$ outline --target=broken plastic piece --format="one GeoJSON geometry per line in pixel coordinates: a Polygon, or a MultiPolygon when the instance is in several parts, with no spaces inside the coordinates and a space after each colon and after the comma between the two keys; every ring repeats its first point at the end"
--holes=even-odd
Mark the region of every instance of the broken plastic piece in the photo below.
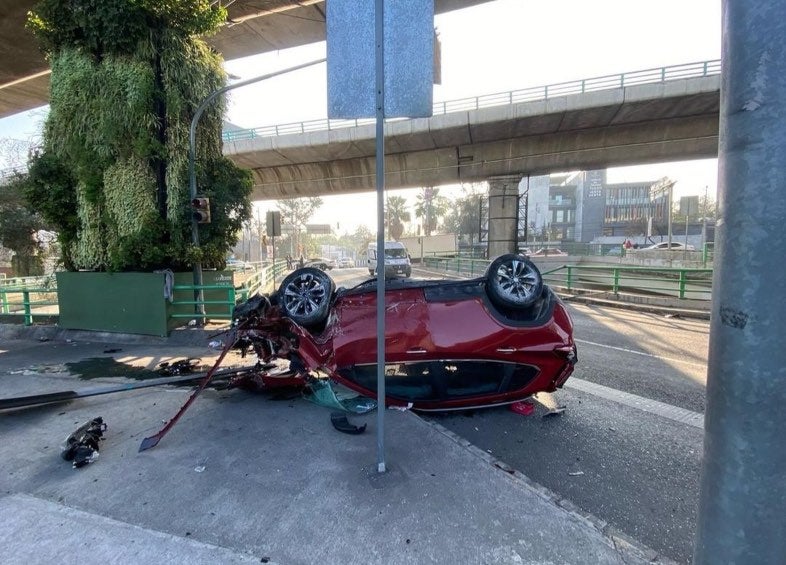
{"type": "Polygon", "coordinates": [[[224,344],[222,341],[218,340],[214,340],[209,342],[208,347],[215,350],[220,350],[224,348],[224,344]]]}
{"type": "Polygon", "coordinates": [[[368,425],[357,426],[350,423],[344,413],[335,412],[331,414],[331,423],[336,430],[351,435],[358,435],[363,433],[368,425]]]}
{"type": "Polygon", "coordinates": [[[569,472],[568,475],[571,476],[580,476],[584,475],[584,472],[582,471],[577,471],[573,472],[569,472]]]}
{"type": "Polygon", "coordinates": [[[561,415],[561,414],[565,412],[566,408],[565,406],[559,406],[550,410],[545,414],[544,414],[543,418],[561,415]]]}
{"type": "Polygon", "coordinates": [[[535,411],[535,404],[528,400],[522,400],[524,401],[515,402],[509,405],[509,408],[511,411],[521,415],[526,416],[532,415],[535,411]]]}
{"type": "Polygon", "coordinates": [[[102,417],[98,417],[84,423],[78,429],[68,436],[61,447],[61,457],[67,461],[72,461],[73,468],[80,468],[96,460],[99,455],[99,443],[103,438],[103,432],[107,429],[107,425],[103,421],[102,417]]]}
{"type": "Polygon", "coordinates": [[[396,405],[388,406],[388,409],[402,411],[402,412],[410,410],[413,406],[413,404],[414,403],[410,402],[403,406],[399,405],[396,405]]]}
{"type": "Polygon", "coordinates": [[[303,395],[307,400],[324,407],[336,409],[351,413],[362,414],[372,411],[377,407],[376,401],[366,397],[358,395],[352,391],[344,393],[341,389],[345,388],[337,385],[328,379],[317,379],[308,384],[310,391],[303,395]],[[355,396],[348,396],[350,394],[355,396]]]}

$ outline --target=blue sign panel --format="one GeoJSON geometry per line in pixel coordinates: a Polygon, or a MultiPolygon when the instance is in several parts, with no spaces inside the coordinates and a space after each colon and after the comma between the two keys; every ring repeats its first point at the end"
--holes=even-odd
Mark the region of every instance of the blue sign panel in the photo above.
{"type": "MultiPolygon", "coordinates": [[[[433,0],[393,0],[384,3],[384,113],[385,117],[427,117],[432,115],[433,95],[433,0]]],[[[375,0],[327,0],[327,56],[328,118],[370,118],[376,116],[375,29],[375,0]]]]}

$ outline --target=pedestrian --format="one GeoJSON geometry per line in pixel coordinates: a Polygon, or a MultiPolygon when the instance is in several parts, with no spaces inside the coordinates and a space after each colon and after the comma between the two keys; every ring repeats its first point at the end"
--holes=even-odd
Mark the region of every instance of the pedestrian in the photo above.
{"type": "Polygon", "coordinates": [[[299,267],[302,268],[304,267],[305,263],[305,261],[303,255],[301,255],[299,260],[298,263],[299,267]]]}
{"type": "Polygon", "coordinates": [[[630,239],[626,239],[624,243],[624,248],[627,250],[631,249],[633,246],[632,241],[631,243],[630,239]]]}
{"type": "Polygon", "coordinates": [[[286,259],[287,269],[290,270],[292,269],[293,265],[293,259],[291,255],[289,254],[287,254],[286,259]]]}

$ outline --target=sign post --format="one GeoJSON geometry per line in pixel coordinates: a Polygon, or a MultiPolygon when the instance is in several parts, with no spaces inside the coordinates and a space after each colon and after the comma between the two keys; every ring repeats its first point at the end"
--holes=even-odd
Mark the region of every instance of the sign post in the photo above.
{"type": "Polygon", "coordinates": [[[378,450],[377,469],[380,474],[386,471],[384,451],[385,371],[385,347],[384,204],[384,118],[389,117],[427,117],[432,115],[434,38],[433,25],[433,0],[404,0],[385,4],[383,0],[346,0],[327,3],[327,38],[328,118],[376,118],[377,256],[383,267],[377,269],[377,385],[378,419],[377,442],[378,450]]]}

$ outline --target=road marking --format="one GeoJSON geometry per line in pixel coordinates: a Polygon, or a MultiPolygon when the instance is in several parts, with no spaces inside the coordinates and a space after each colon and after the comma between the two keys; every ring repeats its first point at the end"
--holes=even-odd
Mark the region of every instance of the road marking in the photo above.
{"type": "Polygon", "coordinates": [[[564,387],[582,391],[609,400],[681,423],[704,430],[704,415],[699,413],[665,403],[621,391],[578,378],[569,378],[564,387]]]}
{"type": "Polygon", "coordinates": [[[662,360],[679,363],[702,368],[706,368],[706,363],[697,363],[676,358],[657,355],[630,349],[603,344],[579,339],[574,339],[575,342],[614,350],[649,357],[662,360]]]}

